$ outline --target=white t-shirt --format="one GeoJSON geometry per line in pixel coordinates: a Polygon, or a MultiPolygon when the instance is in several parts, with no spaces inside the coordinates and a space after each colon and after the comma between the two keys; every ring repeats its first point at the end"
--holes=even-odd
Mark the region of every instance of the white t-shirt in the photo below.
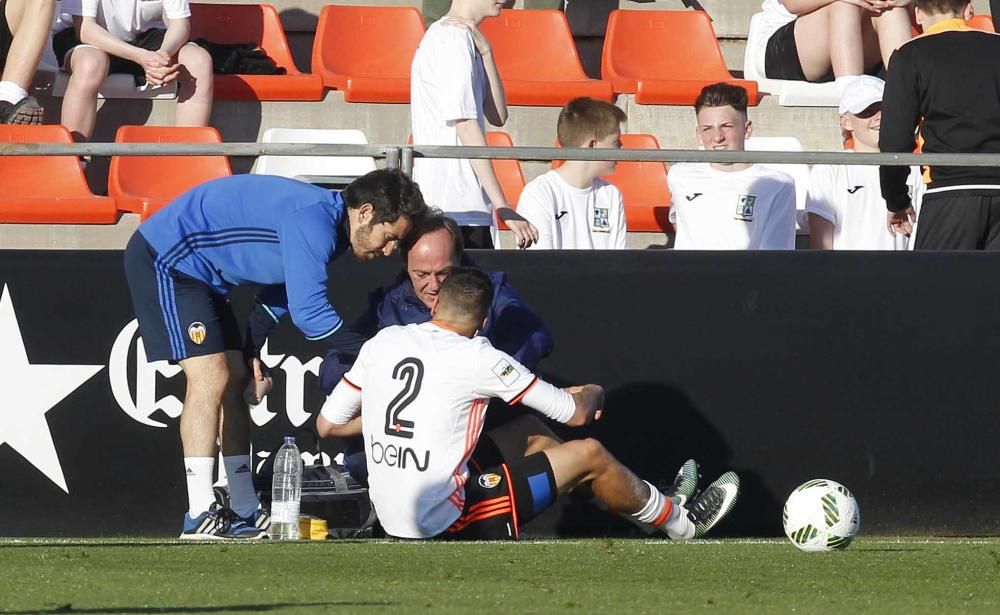
{"type": "MultiPolygon", "coordinates": [[[[830,221],[834,226],[834,237],[833,248],[837,250],[894,250],[896,246],[895,239],[887,229],[887,208],[881,192],[878,166],[840,165],[814,165],[810,178],[810,186],[806,203],[806,211],[830,221]]],[[[913,167],[908,182],[911,199],[916,210],[923,192],[923,182],[918,168],[913,167]]]]}
{"type": "Polygon", "coordinates": [[[550,170],[528,183],[523,190],[518,203],[517,212],[538,228],[539,240],[531,249],[625,249],[627,232],[622,194],[615,186],[598,177],[590,187],[581,189],[570,185],[554,170],[550,170]]]}
{"type": "Polygon", "coordinates": [[[765,76],[764,59],[767,42],[779,28],[796,19],[796,15],[792,13],[778,0],[764,0],[761,7],[761,11],[751,17],[748,33],[745,63],[752,63],[752,67],[745,66],[745,70],[750,71],[759,76],[765,76]]]}
{"type": "Polygon", "coordinates": [[[794,180],[784,173],[755,164],[742,171],[730,172],[716,170],[706,163],[681,163],[671,166],[668,175],[668,183],[673,201],[669,216],[676,229],[675,248],[701,250],[794,250],[796,213],[794,180]]]}
{"type": "MultiPolygon", "coordinates": [[[[444,25],[441,19],[430,26],[421,41],[413,60],[411,70],[411,127],[414,145],[461,145],[457,135],[456,121],[475,118],[485,132],[483,105],[488,83],[483,62],[468,31],[458,27],[444,25]]],[[[482,188],[469,159],[425,159],[419,158],[414,161],[414,180],[419,184],[426,203],[444,211],[461,226],[493,226],[493,208],[482,188]]]]}
{"type": "Polygon", "coordinates": [[[120,40],[131,42],[141,33],[151,28],[165,28],[164,17],[171,20],[191,17],[189,0],[63,0],[60,13],[68,16],[71,22],[72,16],[94,17],[99,24],[120,40]]]}
{"type": "Polygon", "coordinates": [[[507,354],[494,348],[485,337],[466,338],[433,322],[385,328],[363,346],[354,365],[327,400],[320,413],[333,424],[346,424],[356,415],[359,407],[368,462],[370,497],[386,533],[403,538],[427,538],[443,533],[462,513],[469,474],[467,463],[480,437],[488,401],[496,396],[511,404],[521,402],[555,420],[566,423],[575,413],[575,402],[570,394],[542,381],[507,354]]]}

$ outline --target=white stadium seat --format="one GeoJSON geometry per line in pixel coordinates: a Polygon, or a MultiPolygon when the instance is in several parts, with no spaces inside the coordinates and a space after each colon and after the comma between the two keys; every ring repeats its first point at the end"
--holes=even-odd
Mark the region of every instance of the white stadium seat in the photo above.
{"type": "MultiPolygon", "coordinates": [[[[253,171],[257,174],[268,174],[292,178],[321,176],[343,178],[349,181],[376,169],[375,160],[369,157],[311,156],[277,156],[265,155],[259,157],[253,171]]],[[[262,143],[360,144],[368,144],[368,140],[363,131],[355,129],[310,129],[272,128],[265,131],[262,138],[262,143]]]]}

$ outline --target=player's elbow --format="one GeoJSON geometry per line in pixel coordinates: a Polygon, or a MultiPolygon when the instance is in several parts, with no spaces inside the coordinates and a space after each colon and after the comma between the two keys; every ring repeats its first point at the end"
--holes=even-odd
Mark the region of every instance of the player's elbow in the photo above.
{"type": "Polygon", "coordinates": [[[336,424],[328,420],[321,415],[317,417],[316,426],[319,437],[324,438],[337,437],[341,435],[341,431],[344,426],[336,424]]]}

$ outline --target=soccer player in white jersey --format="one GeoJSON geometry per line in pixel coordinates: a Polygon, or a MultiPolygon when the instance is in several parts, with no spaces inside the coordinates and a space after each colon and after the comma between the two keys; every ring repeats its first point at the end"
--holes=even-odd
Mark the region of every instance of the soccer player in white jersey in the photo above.
{"type": "MultiPolygon", "coordinates": [[[[854,250],[893,250],[897,248],[897,240],[889,231],[885,223],[886,202],[881,195],[879,165],[815,165],[812,170],[806,206],[809,222],[811,248],[819,249],[854,250]]],[[[877,153],[881,122],[884,82],[879,78],[865,75],[854,78],[848,82],[841,97],[839,108],[841,129],[845,136],[850,136],[853,142],[852,152],[877,153]]],[[[908,183],[911,200],[916,210],[924,188],[919,169],[912,167],[908,183]]]]}
{"type": "MultiPolygon", "coordinates": [[[[504,90],[489,43],[477,27],[487,17],[499,15],[504,3],[498,0],[452,0],[448,13],[428,28],[417,49],[411,68],[411,128],[414,144],[485,146],[485,120],[496,126],[504,125],[508,116],[504,90]]],[[[442,210],[462,227],[465,246],[472,248],[492,248],[498,245],[499,238],[493,211],[514,233],[518,247],[526,248],[537,239],[537,230],[516,213],[508,204],[489,160],[449,159],[422,159],[415,160],[413,178],[421,187],[427,203],[442,210]]]]}
{"type": "MultiPolygon", "coordinates": [[[[796,205],[794,180],[785,173],[754,164],[713,162],[709,164],[678,163],[669,168],[668,183],[673,200],[669,216],[676,229],[674,249],[713,250],[794,250],[796,205]]],[[[747,118],[747,94],[744,88],[724,83],[718,83],[704,87],[694,105],[697,119],[696,136],[706,151],[744,151],[745,141],[752,132],[751,122],[747,118]]]]}
{"type": "MultiPolygon", "coordinates": [[[[561,167],[544,173],[527,184],[520,197],[517,211],[538,229],[539,239],[531,248],[540,249],[625,249],[627,233],[622,193],[616,187],[600,177],[615,172],[615,161],[566,161],[561,167]]],[[[621,125],[626,119],[625,113],[618,107],[608,102],[587,98],[578,98],[571,101],[562,109],[557,122],[557,136],[562,147],[587,148],[621,148],[621,125]]]]}
{"type": "Polygon", "coordinates": [[[726,473],[685,506],[676,503],[622,465],[595,439],[568,441],[504,463],[484,466],[478,462],[480,450],[490,457],[491,441],[480,436],[488,400],[496,396],[511,404],[522,403],[552,419],[573,426],[583,426],[601,417],[605,392],[595,384],[559,389],[545,382],[475,333],[484,325],[493,290],[488,276],[476,268],[455,268],[441,286],[430,323],[388,327],[364,345],[355,364],[327,400],[316,423],[320,436],[345,436],[363,433],[369,461],[370,496],[386,533],[399,538],[443,538],[488,539],[519,538],[521,526],[550,506],[558,495],[585,484],[607,508],[658,529],[675,539],[702,537],[731,510],[739,491],[739,478],[732,472],[726,473]]]}

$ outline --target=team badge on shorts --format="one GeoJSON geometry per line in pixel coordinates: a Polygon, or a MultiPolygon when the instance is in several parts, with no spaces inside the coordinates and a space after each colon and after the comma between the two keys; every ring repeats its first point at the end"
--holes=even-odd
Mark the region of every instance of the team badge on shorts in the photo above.
{"type": "Polygon", "coordinates": [[[187,331],[189,337],[193,343],[200,345],[205,341],[207,334],[207,330],[204,324],[200,322],[194,322],[189,326],[187,331]]]}
{"type": "Polygon", "coordinates": [[[478,481],[481,488],[488,489],[492,489],[499,485],[502,479],[499,475],[492,473],[487,473],[479,476],[478,481]]]}
{"type": "Polygon", "coordinates": [[[754,195],[739,195],[738,202],[734,219],[738,220],[751,222],[753,221],[754,209],[756,198],[754,195]]]}

